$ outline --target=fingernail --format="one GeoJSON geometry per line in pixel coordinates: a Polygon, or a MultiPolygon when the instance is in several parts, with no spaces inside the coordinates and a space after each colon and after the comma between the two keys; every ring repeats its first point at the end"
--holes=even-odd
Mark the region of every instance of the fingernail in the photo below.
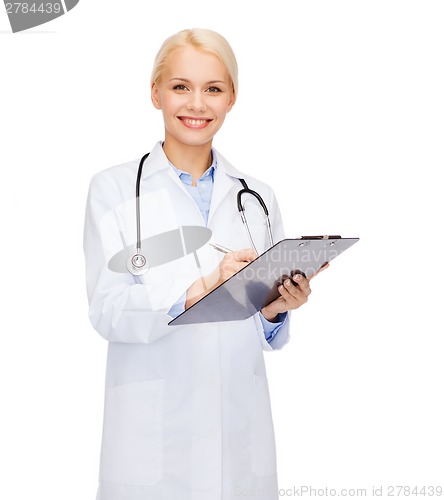
{"type": "Polygon", "coordinates": [[[283,291],[284,289],[283,285],[280,285],[278,288],[279,291],[283,291]]]}
{"type": "Polygon", "coordinates": [[[293,278],[295,281],[299,281],[301,280],[301,276],[300,274],[296,274],[293,278]]]}
{"type": "Polygon", "coordinates": [[[285,282],[286,287],[287,286],[290,286],[291,282],[288,278],[285,282]]]}

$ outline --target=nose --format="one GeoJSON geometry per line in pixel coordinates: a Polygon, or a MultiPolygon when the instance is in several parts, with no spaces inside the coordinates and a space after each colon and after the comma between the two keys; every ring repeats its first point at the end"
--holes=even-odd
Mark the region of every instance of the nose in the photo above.
{"type": "Polygon", "coordinates": [[[204,112],[207,108],[207,106],[204,97],[200,92],[195,92],[190,95],[190,98],[187,105],[187,109],[191,111],[200,112],[204,112]]]}

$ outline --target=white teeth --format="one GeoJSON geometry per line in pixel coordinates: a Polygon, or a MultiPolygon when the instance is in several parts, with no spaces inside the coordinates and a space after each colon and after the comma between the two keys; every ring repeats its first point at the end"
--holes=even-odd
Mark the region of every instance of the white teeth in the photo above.
{"type": "Polygon", "coordinates": [[[206,120],[187,119],[183,119],[183,121],[189,124],[194,125],[202,125],[206,123],[208,121],[206,120]]]}

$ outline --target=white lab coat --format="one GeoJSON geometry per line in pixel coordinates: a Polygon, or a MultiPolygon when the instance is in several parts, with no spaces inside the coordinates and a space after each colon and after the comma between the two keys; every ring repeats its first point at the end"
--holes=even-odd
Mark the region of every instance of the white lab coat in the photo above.
{"type": "MultiPolygon", "coordinates": [[[[135,243],[135,183],[139,159],[98,172],[92,179],[88,196],[85,222],[84,245],[90,320],[94,328],[109,342],[108,349],[98,500],[231,500],[248,495],[265,500],[278,500],[274,433],[263,351],[279,349],[289,341],[288,318],[270,344],[266,341],[259,313],[246,320],[181,326],[168,326],[170,308],[200,275],[193,254],[151,269],[140,280],[129,273],[112,272],[107,266],[109,259],[126,245],[135,243]]],[[[165,156],[161,143],[157,143],[144,165],[140,191],[142,239],[184,225],[206,225],[199,209],[165,156]]],[[[212,241],[232,249],[251,247],[237,209],[236,196],[242,186],[238,178],[244,178],[250,187],[260,193],[268,207],[275,242],[284,238],[281,216],[273,191],[265,184],[237,170],[216,151],[218,164],[215,175],[208,226],[212,231],[212,241]]],[[[260,254],[269,246],[262,210],[253,197],[245,198],[246,212],[255,243],[260,254]]],[[[214,270],[223,255],[207,244],[197,251],[204,276],[214,270]]]]}

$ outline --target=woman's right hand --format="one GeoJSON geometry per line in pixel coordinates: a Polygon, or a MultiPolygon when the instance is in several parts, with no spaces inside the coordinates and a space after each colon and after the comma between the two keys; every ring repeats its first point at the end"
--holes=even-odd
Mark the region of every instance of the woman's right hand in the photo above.
{"type": "Polygon", "coordinates": [[[221,284],[239,271],[249,263],[257,258],[257,254],[253,248],[247,248],[241,250],[230,252],[225,254],[223,258],[219,264],[219,275],[218,284],[221,284]]]}
{"type": "Polygon", "coordinates": [[[226,253],[219,264],[211,274],[197,280],[193,283],[187,291],[186,297],[185,310],[220,285],[248,264],[248,263],[257,258],[257,254],[254,249],[250,248],[240,250],[226,253]]]}

